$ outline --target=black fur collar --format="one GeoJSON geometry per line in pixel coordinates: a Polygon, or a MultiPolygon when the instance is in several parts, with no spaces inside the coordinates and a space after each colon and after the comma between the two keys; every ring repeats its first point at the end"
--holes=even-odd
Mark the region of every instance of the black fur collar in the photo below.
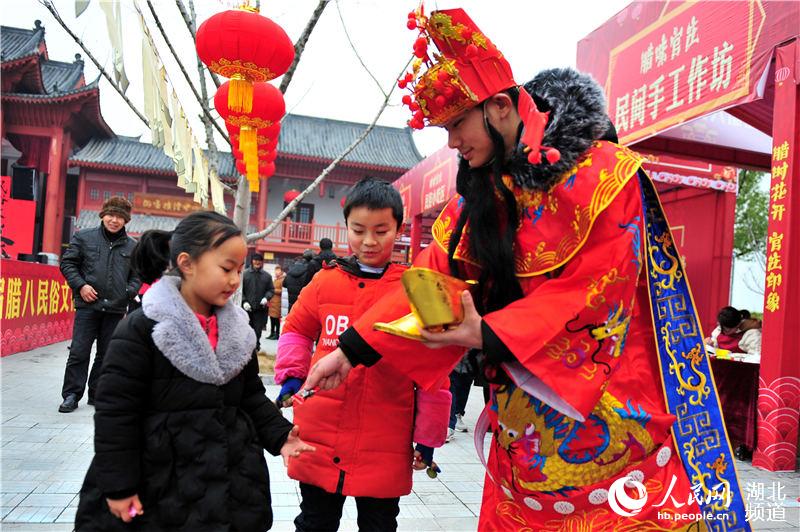
{"type": "Polygon", "coordinates": [[[523,86],[530,93],[540,111],[551,112],[541,145],[557,148],[562,158],[551,166],[544,157],[539,165],[530,164],[521,146],[517,146],[506,166],[518,186],[530,190],[549,190],[565,172],[569,171],[596,140],[613,138],[617,136],[607,115],[604,93],[599,84],[590,76],[568,68],[544,70],[523,86]]]}

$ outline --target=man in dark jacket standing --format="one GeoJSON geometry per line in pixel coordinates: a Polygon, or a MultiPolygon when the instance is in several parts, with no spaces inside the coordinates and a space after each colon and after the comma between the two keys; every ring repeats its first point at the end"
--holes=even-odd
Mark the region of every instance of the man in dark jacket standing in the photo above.
{"type": "Polygon", "coordinates": [[[317,271],[321,270],[324,265],[333,263],[338,257],[332,250],[333,244],[329,238],[322,238],[319,242],[320,251],[312,260],[309,264],[311,271],[308,281],[310,282],[310,280],[317,271]]]}
{"type": "Polygon", "coordinates": [[[301,291],[310,281],[316,271],[313,266],[314,253],[312,249],[308,249],[289,267],[282,287],[287,290],[288,298],[288,309],[290,312],[301,291]]]}
{"type": "Polygon", "coordinates": [[[274,293],[274,285],[271,275],[263,269],[263,255],[258,253],[253,255],[250,268],[246,269],[243,275],[242,290],[242,306],[249,316],[249,322],[256,335],[256,352],[260,351],[260,339],[268,318],[268,304],[274,293]]]}
{"type": "Polygon", "coordinates": [[[61,257],[60,269],[72,290],[76,310],[71,344],[63,382],[62,393],[63,402],[59,407],[59,412],[65,413],[74,411],[85,391],[92,343],[97,339],[97,349],[93,365],[88,377],[88,404],[93,405],[96,386],[105,352],[114,330],[126,312],[129,302],[138,292],[141,282],[130,267],[130,257],[136,241],[127,235],[124,227],[130,220],[132,206],[124,197],[112,197],[105,201],[99,214],[102,221],[99,227],[80,230],[74,234],[68,247],[61,257]]]}

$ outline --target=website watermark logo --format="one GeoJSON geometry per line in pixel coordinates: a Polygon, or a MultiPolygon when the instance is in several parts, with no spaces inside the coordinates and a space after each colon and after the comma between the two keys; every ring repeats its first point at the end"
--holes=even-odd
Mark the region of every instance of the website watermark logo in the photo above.
{"type": "Polygon", "coordinates": [[[609,488],[608,497],[608,503],[612,510],[618,515],[624,517],[632,517],[640,512],[647,502],[648,496],[645,486],[640,482],[628,476],[616,480],[609,488]],[[636,490],[637,494],[636,498],[629,496],[625,490],[626,485],[636,490]]]}

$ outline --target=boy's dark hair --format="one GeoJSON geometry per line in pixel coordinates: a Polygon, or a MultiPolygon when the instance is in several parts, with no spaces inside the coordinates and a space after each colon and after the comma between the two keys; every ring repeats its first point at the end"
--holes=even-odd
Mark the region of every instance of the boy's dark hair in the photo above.
{"type": "Polygon", "coordinates": [[[332,243],[331,239],[327,238],[322,238],[319,242],[319,246],[320,250],[332,250],[333,246],[333,241],[332,243]]]}
{"type": "Polygon", "coordinates": [[[403,206],[402,199],[399,193],[390,183],[371,177],[365,177],[357,182],[351,189],[348,194],[343,210],[344,216],[346,223],[352,208],[364,206],[371,210],[377,210],[387,208],[391,208],[393,216],[397,223],[397,229],[401,227],[403,220],[403,206]]]}
{"type": "Polygon", "coordinates": [[[730,328],[735,328],[742,322],[742,313],[732,306],[722,307],[718,314],[717,319],[721,327],[730,328]]]}
{"type": "Polygon", "coordinates": [[[131,260],[134,268],[146,283],[148,278],[155,280],[171,265],[175,266],[178,255],[185,252],[194,260],[204,253],[218,247],[231,238],[243,234],[230,218],[213,211],[197,211],[184,218],[172,232],[157,230],[149,230],[143,233],[137,245],[133,251],[131,260]]]}

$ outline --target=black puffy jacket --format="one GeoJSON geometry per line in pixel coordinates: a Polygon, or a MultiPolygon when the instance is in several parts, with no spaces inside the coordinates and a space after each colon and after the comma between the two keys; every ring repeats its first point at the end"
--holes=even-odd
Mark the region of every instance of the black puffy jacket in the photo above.
{"type": "MultiPolygon", "coordinates": [[[[131,313],[117,327],[106,354],[95,398],[95,454],[81,490],[75,525],[77,531],[225,531],[258,532],[270,529],[272,518],[269,478],[263,448],[277,456],[292,426],[266,397],[258,372],[257,361],[248,354],[246,366],[222,385],[199,382],[177,369],[156,345],[154,328],[163,324],[146,317],[148,298],[164,281],[165,277],[148,291],[142,308],[131,313]],[[135,494],[139,495],[144,512],[127,525],[110,513],[105,498],[120,499],[135,494]]],[[[167,321],[167,333],[172,333],[170,350],[185,341],[178,349],[198,351],[187,336],[204,336],[199,325],[187,335],[180,318],[173,323],[167,321]]],[[[233,340],[244,346],[244,337],[254,346],[255,338],[247,323],[245,311],[235,308],[243,317],[232,328],[244,330],[233,340]]],[[[220,343],[217,350],[221,367],[226,355],[222,348],[223,334],[230,337],[218,312],[220,343]]],[[[186,352],[184,361],[195,353],[186,352]]]]}
{"type": "Polygon", "coordinates": [[[75,233],[61,258],[60,269],[72,290],[75,308],[87,307],[95,310],[121,314],[126,312],[129,301],[135,297],[142,283],[130,267],[130,259],[132,251],[136,244],[134,239],[124,234],[112,242],[105,236],[102,224],[97,227],[80,230],[75,233]],[[80,288],[89,283],[97,292],[98,296],[96,301],[89,303],[85,302],[80,295],[80,288]]]}

